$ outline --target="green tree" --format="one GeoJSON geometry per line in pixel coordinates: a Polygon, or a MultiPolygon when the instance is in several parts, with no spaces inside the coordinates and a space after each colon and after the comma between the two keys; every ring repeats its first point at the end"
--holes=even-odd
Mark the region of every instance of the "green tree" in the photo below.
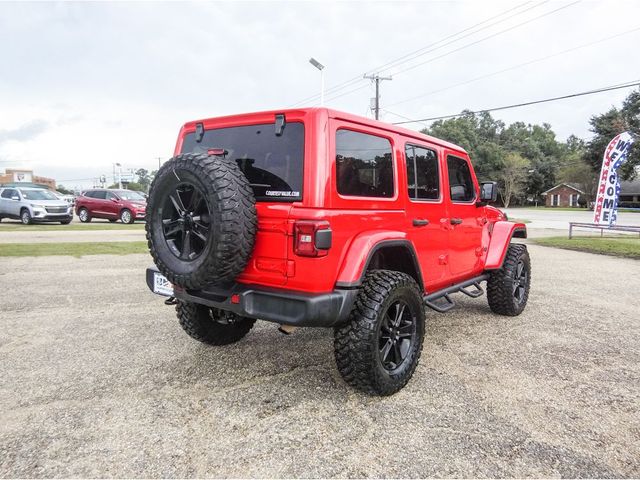
{"type": "Polygon", "coordinates": [[[138,181],[137,183],[142,187],[142,191],[147,192],[151,183],[153,177],[152,176],[147,169],[142,168],[135,170],[135,174],[137,177],[138,181]]]}
{"type": "Polygon", "coordinates": [[[501,183],[502,187],[500,194],[505,208],[509,207],[512,199],[525,193],[526,187],[527,171],[530,165],[530,161],[526,158],[519,154],[514,152],[510,152],[504,157],[504,161],[501,169],[497,173],[498,175],[497,180],[501,183]]]}
{"type": "MultiPolygon", "coordinates": [[[[603,156],[608,143],[618,134],[628,130],[640,136],[640,90],[629,93],[620,109],[613,107],[605,113],[591,117],[589,122],[591,126],[590,130],[595,134],[587,145],[585,155],[585,159],[595,173],[599,173],[602,165],[603,156]]],[[[637,174],[636,167],[640,166],[640,147],[637,143],[632,146],[628,159],[619,171],[622,178],[628,180],[635,178],[637,174]]]]}
{"type": "Polygon", "coordinates": [[[66,195],[72,195],[74,192],[71,190],[67,189],[64,185],[60,184],[58,184],[56,190],[59,192],[66,195]]]}

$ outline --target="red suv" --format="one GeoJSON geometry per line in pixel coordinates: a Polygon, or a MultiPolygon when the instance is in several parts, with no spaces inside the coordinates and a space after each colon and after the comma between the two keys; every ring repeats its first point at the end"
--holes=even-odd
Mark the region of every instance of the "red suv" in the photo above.
{"type": "Polygon", "coordinates": [[[135,220],[144,220],[145,216],[147,202],[145,196],[138,192],[129,190],[107,189],[94,189],[85,191],[76,201],[76,212],[81,222],[89,222],[94,218],[102,218],[107,219],[111,222],[115,222],[119,219],[126,224],[134,223],[135,220]]]}
{"type": "Polygon", "coordinates": [[[455,305],[452,294],[458,292],[477,298],[484,293],[481,283],[486,282],[489,308],[500,315],[519,315],[526,306],[530,284],[530,261],[525,245],[512,243],[512,237],[526,238],[525,225],[508,221],[505,213],[487,204],[496,200],[496,182],[478,183],[469,155],[457,145],[388,124],[324,108],[313,108],[230,116],[186,123],[180,131],[174,158],[162,165],[150,190],[146,231],[151,253],[158,269],[147,270],[147,283],[153,292],[176,298],[178,320],[188,335],[207,344],[222,345],[236,342],[249,332],[257,318],[278,323],[287,331],[296,326],[333,327],[336,364],[346,382],[365,392],[387,396],[403,387],[414,373],[422,348],[427,308],[444,313],[455,305]]]}

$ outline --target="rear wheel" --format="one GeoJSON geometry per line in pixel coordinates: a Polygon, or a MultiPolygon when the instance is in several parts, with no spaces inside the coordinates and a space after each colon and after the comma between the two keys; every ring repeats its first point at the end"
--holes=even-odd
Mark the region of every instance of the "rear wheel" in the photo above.
{"type": "Polygon", "coordinates": [[[135,219],[131,211],[127,209],[123,209],[120,214],[120,219],[123,224],[130,224],[134,223],[135,219]]]}
{"type": "Polygon", "coordinates": [[[189,336],[201,342],[212,345],[225,345],[235,343],[244,337],[251,329],[255,323],[255,319],[239,316],[233,313],[189,302],[178,301],[176,305],[176,310],[179,322],[182,327],[189,336]]]}
{"type": "Polygon", "coordinates": [[[32,218],[30,213],[28,209],[24,208],[21,212],[21,222],[25,225],[30,225],[32,222],[32,218]]]}
{"type": "Polygon", "coordinates": [[[487,296],[489,305],[492,311],[501,315],[516,316],[520,314],[526,306],[529,294],[531,275],[531,268],[529,255],[526,246],[521,244],[510,244],[502,268],[492,273],[487,283],[487,296]]]}
{"type": "Polygon", "coordinates": [[[86,208],[81,208],[78,213],[78,216],[81,222],[86,223],[92,222],[91,221],[91,216],[89,212],[86,208]]]}
{"type": "Polygon", "coordinates": [[[403,273],[384,270],[374,270],[368,274],[361,288],[347,323],[334,329],[334,351],[338,369],[344,380],[352,386],[369,394],[388,395],[395,393],[406,385],[415,370],[421,353],[425,327],[425,313],[420,289],[413,278],[403,273]]]}

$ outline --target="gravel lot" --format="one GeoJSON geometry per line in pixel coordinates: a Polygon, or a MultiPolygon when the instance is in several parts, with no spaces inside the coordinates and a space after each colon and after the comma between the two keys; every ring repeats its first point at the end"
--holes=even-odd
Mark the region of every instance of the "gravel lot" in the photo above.
{"type": "Polygon", "coordinates": [[[303,329],[286,338],[273,325],[261,321],[241,343],[223,348],[208,347],[191,340],[181,330],[170,307],[145,289],[144,269],[151,261],[146,255],[84,257],[0,258],[0,284],[2,288],[0,344],[0,477],[327,477],[338,476],[639,477],[640,469],[640,265],[638,261],[530,246],[535,280],[527,311],[517,319],[492,316],[484,299],[460,298],[460,307],[445,315],[428,312],[428,329],[421,363],[408,387],[391,398],[368,398],[345,387],[333,364],[331,331],[303,329]]]}

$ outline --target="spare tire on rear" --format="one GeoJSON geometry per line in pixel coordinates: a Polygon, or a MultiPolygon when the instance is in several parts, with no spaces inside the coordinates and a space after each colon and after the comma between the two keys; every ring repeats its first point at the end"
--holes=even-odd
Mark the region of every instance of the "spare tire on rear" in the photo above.
{"type": "Polygon", "coordinates": [[[244,270],[253,250],[257,221],[254,195],[247,179],[236,163],[220,156],[212,156],[205,154],[181,154],[166,162],[158,171],[151,186],[147,205],[146,224],[146,235],[150,252],[158,269],[174,284],[189,289],[200,289],[207,285],[223,286],[231,282],[244,270]]]}

